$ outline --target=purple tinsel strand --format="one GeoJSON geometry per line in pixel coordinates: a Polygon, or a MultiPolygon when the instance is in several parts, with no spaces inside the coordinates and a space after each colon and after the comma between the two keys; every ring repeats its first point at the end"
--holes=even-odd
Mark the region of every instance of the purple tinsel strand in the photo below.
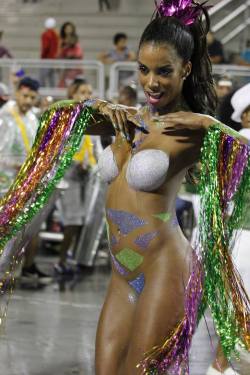
{"type": "Polygon", "coordinates": [[[39,151],[44,151],[44,148],[45,150],[47,144],[51,138],[51,136],[55,128],[56,128],[58,119],[60,115],[60,111],[57,111],[52,118],[52,119],[49,125],[45,134],[44,135],[43,142],[42,140],[41,144],[39,148],[39,151]]]}
{"type": "MultiPolygon", "coordinates": [[[[224,188],[223,195],[223,208],[226,209],[225,203],[230,201],[233,197],[239,185],[245,168],[248,160],[249,152],[247,145],[241,145],[240,149],[237,153],[236,158],[232,167],[232,174],[227,184],[224,188]]],[[[227,165],[230,153],[231,153],[233,148],[233,144],[235,141],[231,136],[227,136],[223,151],[223,161],[224,165],[227,165]]],[[[226,175],[227,170],[224,174],[226,175]]]]}
{"type": "Polygon", "coordinates": [[[242,146],[240,152],[237,154],[233,168],[232,175],[232,181],[229,191],[228,189],[227,200],[232,199],[232,198],[236,191],[239,185],[248,161],[248,151],[247,146],[243,145],[242,146]]]}
{"type": "Polygon", "coordinates": [[[60,155],[65,146],[66,141],[70,134],[72,129],[75,124],[76,120],[80,113],[83,108],[83,105],[81,104],[79,105],[78,105],[72,113],[71,117],[69,121],[68,127],[66,129],[64,134],[63,141],[59,150],[58,154],[60,155]]]}
{"type": "Polygon", "coordinates": [[[170,374],[183,374],[189,375],[189,352],[193,335],[197,325],[197,321],[198,309],[201,301],[203,290],[203,274],[202,265],[196,254],[193,252],[192,272],[186,289],[185,308],[185,318],[181,332],[178,332],[178,335],[174,336],[171,341],[172,348],[171,349],[171,356],[167,354],[163,359],[164,351],[161,358],[151,360],[145,367],[147,370],[151,368],[157,370],[161,375],[167,371],[170,374]]]}
{"type": "MultiPolygon", "coordinates": [[[[229,160],[231,152],[233,145],[233,141],[234,141],[232,137],[227,137],[226,140],[223,145],[222,154],[223,167],[228,165],[229,160]]],[[[222,208],[223,212],[225,212],[227,208],[227,206],[228,200],[226,199],[228,188],[229,190],[229,183],[225,183],[224,188],[224,189],[222,192],[222,208]]],[[[223,169],[223,176],[227,176],[227,170],[225,170],[223,169]]]]}

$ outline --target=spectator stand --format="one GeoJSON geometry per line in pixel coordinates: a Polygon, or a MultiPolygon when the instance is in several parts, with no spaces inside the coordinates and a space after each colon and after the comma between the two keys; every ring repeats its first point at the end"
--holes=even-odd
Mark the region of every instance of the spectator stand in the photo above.
{"type": "Polygon", "coordinates": [[[40,92],[42,96],[51,96],[58,99],[65,98],[66,96],[66,88],[58,87],[61,74],[66,70],[71,69],[78,69],[81,73],[81,77],[84,76],[93,87],[95,97],[104,98],[105,94],[104,82],[105,78],[104,71],[104,67],[102,63],[96,60],[73,60],[37,59],[0,59],[0,69],[2,69],[2,81],[9,86],[13,90],[11,79],[11,73],[17,66],[22,68],[27,76],[28,75],[39,80],[41,74],[41,70],[54,70],[56,78],[54,87],[41,87],[40,92]]]}

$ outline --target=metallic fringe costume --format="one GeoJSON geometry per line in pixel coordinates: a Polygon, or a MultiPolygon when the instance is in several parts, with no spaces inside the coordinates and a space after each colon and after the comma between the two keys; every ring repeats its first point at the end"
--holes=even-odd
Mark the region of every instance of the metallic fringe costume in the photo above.
{"type": "MultiPolygon", "coordinates": [[[[192,272],[186,289],[185,308],[185,315],[176,328],[164,343],[147,353],[139,366],[144,374],[189,374],[188,358],[192,337],[200,319],[207,307],[211,310],[217,334],[219,335],[224,352],[229,359],[236,351],[237,344],[250,351],[250,302],[238,273],[233,264],[230,254],[238,230],[242,227],[250,191],[250,149],[237,138],[239,134],[220,124],[216,124],[210,127],[205,137],[201,155],[201,171],[200,184],[201,208],[199,226],[199,238],[193,257],[192,272]]],[[[42,117],[37,135],[31,151],[9,191],[0,202],[0,250],[2,258],[8,253],[13,240],[42,208],[46,204],[56,185],[63,176],[73,157],[79,148],[87,127],[92,121],[93,110],[90,103],[78,103],[70,101],[63,101],[52,106],[42,117]]],[[[0,284],[1,292],[11,291],[13,286],[13,274],[18,258],[18,252],[13,257],[0,284]]],[[[1,320],[6,314],[6,308],[1,313],[1,320]]]]}

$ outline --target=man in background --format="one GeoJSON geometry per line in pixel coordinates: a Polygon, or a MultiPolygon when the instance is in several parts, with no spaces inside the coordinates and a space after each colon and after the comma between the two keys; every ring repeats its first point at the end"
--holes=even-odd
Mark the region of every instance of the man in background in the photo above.
{"type": "MultiPolygon", "coordinates": [[[[96,166],[96,148],[100,149],[100,137],[96,137],[85,135],[78,151],[75,155],[71,166],[66,173],[64,178],[67,183],[68,187],[60,199],[62,210],[62,214],[64,229],[64,238],[61,245],[59,261],[54,266],[54,268],[56,275],[64,276],[72,273],[72,268],[68,265],[67,258],[68,253],[71,249],[73,256],[77,245],[85,218],[84,202],[85,190],[85,186],[88,179],[90,170],[96,166]]],[[[76,78],[68,88],[68,99],[72,99],[78,101],[84,101],[92,98],[93,92],[91,84],[87,80],[80,78],[76,78]]]]}
{"type": "MultiPolygon", "coordinates": [[[[45,30],[41,36],[41,59],[55,59],[58,57],[59,43],[59,37],[55,29],[56,25],[56,20],[53,18],[49,18],[45,20],[45,30]]],[[[55,87],[55,72],[53,68],[41,68],[40,79],[42,86],[47,86],[47,83],[51,87],[55,87]]]]}
{"type": "MultiPolygon", "coordinates": [[[[38,97],[39,82],[29,77],[24,77],[19,83],[15,95],[15,100],[5,104],[0,111],[0,190],[1,194],[7,191],[14,180],[22,165],[30,151],[38,128],[38,121],[32,109],[38,97]]],[[[22,271],[21,280],[28,283],[40,286],[40,284],[47,284],[51,279],[37,268],[34,259],[37,249],[37,239],[35,235],[26,248],[24,265],[22,271]]]]}
{"type": "Polygon", "coordinates": [[[221,64],[225,63],[225,60],[223,46],[221,42],[215,38],[215,36],[213,32],[211,31],[209,31],[207,35],[208,52],[211,60],[212,64],[221,64]]]}
{"type": "MultiPolygon", "coordinates": [[[[11,58],[13,57],[9,50],[2,44],[3,31],[0,31],[0,58],[11,58]]],[[[2,80],[2,67],[0,70],[0,80],[2,80]]]]}
{"type": "Polygon", "coordinates": [[[113,40],[114,47],[108,51],[100,53],[99,55],[99,59],[105,64],[110,64],[121,61],[135,61],[136,58],[135,53],[128,48],[128,38],[126,34],[124,33],[118,33],[114,35],[113,40]]]}
{"type": "Polygon", "coordinates": [[[138,105],[137,90],[131,86],[125,86],[120,89],[119,94],[118,103],[129,107],[135,107],[138,105]]]}
{"type": "Polygon", "coordinates": [[[0,82],[0,108],[6,104],[9,99],[9,90],[8,88],[4,83],[0,82]]]}
{"type": "MultiPolygon", "coordinates": [[[[128,38],[125,33],[121,32],[114,35],[113,40],[114,47],[108,51],[103,51],[105,52],[100,53],[98,57],[101,62],[105,64],[112,64],[116,62],[130,62],[136,60],[136,55],[133,51],[128,48],[128,38]]],[[[129,85],[132,80],[136,79],[134,73],[129,70],[123,70],[119,72],[119,84],[124,86],[125,85],[129,85]]]]}
{"type": "Polygon", "coordinates": [[[11,58],[13,57],[9,50],[3,45],[2,44],[3,33],[5,32],[1,31],[0,32],[0,58],[11,58]]]}
{"type": "Polygon", "coordinates": [[[109,0],[99,0],[99,9],[101,13],[104,9],[103,8],[104,4],[105,5],[107,10],[111,10],[111,6],[109,0]]]}

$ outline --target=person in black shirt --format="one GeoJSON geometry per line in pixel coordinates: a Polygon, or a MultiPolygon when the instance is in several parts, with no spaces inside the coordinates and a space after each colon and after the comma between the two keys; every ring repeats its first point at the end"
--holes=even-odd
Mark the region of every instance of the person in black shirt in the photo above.
{"type": "Polygon", "coordinates": [[[223,47],[222,43],[218,40],[215,37],[214,33],[210,31],[207,35],[208,51],[211,61],[214,64],[220,64],[225,63],[225,61],[223,47]]]}

